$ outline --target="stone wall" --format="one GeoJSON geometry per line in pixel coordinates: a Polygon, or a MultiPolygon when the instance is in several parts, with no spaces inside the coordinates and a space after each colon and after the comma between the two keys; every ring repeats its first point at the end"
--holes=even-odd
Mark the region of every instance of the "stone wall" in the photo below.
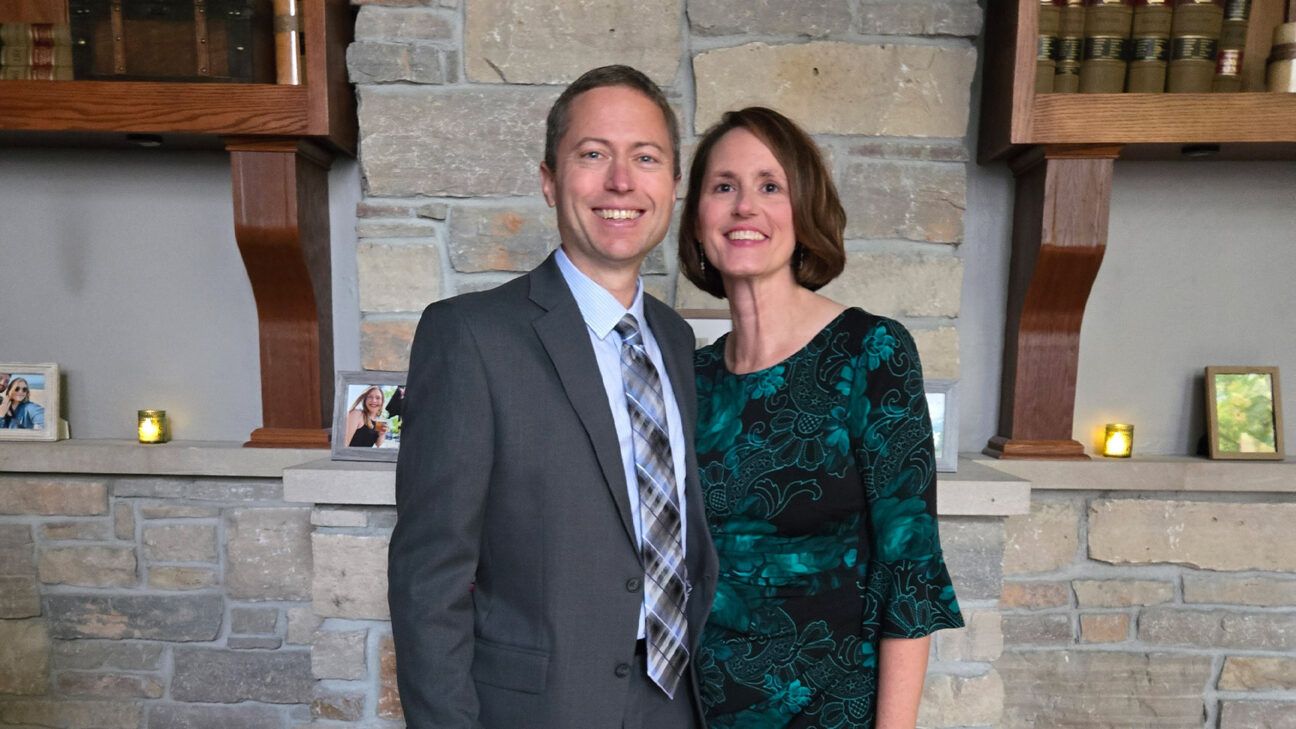
{"type": "MultiPolygon", "coordinates": [[[[364,197],[358,208],[357,248],[362,360],[365,369],[406,369],[408,348],[420,310],[432,300],[497,285],[536,265],[558,243],[553,214],[538,192],[545,112],[565,84],[592,66],[616,62],[635,64],[663,86],[681,118],[685,158],[697,136],[726,109],[761,103],[785,111],[811,131],[828,156],[849,216],[847,272],[825,294],[900,319],[913,329],[929,377],[957,378],[962,265],[955,251],[963,239],[970,93],[983,12],[974,0],[841,0],[805,3],[721,0],[652,0],[630,3],[577,0],[360,0],[355,42],[348,52],[349,71],[358,91],[364,197]]],[[[724,308],[721,302],[676,279],[673,233],[644,266],[647,290],[682,308],[724,308]]]]}

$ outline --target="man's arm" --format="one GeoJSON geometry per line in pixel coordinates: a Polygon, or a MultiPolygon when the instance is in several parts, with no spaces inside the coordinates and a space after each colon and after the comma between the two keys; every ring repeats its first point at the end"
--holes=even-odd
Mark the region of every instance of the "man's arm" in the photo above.
{"type": "Polygon", "coordinates": [[[413,341],[396,478],[397,523],[392,536],[389,555],[389,599],[396,650],[398,683],[407,725],[410,729],[478,729],[478,699],[470,673],[473,656],[473,608],[471,590],[478,562],[484,511],[493,460],[493,424],[489,389],[479,349],[455,305],[442,302],[426,308],[413,341]]]}

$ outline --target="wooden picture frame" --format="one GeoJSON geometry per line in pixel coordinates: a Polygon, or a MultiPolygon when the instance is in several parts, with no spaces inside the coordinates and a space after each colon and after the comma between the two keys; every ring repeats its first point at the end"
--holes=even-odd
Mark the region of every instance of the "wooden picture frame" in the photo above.
{"type": "Polygon", "coordinates": [[[956,473],[958,462],[958,424],[957,381],[946,379],[924,379],[924,386],[929,415],[932,421],[934,447],[937,472],[956,473]]]}
{"type": "Polygon", "coordinates": [[[1284,459],[1283,427],[1278,367],[1244,366],[1208,366],[1205,371],[1205,389],[1209,454],[1211,459],[1278,460],[1284,459]]]}
{"type": "Polygon", "coordinates": [[[733,328],[728,309],[681,309],[677,311],[694,330],[695,338],[695,348],[701,348],[711,344],[733,328]]]}
{"type": "Polygon", "coordinates": [[[407,372],[375,371],[345,371],[337,373],[336,379],[331,456],[333,460],[382,461],[394,462],[397,458],[400,441],[401,413],[407,376],[407,372]],[[348,424],[348,418],[352,411],[362,412],[361,398],[376,388],[382,396],[374,428],[365,424],[362,415],[359,428],[368,428],[374,435],[358,433],[354,423],[348,424]],[[358,435],[361,441],[374,437],[374,442],[362,445],[354,445],[358,435]]]}
{"type": "Polygon", "coordinates": [[[0,441],[55,441],[59,439],[60,429],[61,395],[59,367],[52,363],[0,363],[0,441]]]}

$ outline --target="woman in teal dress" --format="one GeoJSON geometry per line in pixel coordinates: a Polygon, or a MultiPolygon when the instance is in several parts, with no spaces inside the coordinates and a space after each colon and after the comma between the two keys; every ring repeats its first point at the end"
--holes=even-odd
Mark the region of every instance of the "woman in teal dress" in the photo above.
{"type": "Polygon", "coordinates": [[[932,631],[963,626],[940,547],[935,514],[936,484],[932,434],[916,347],[908,332],[898,322],[839,304],[814,292],[843,271],[845,214],[816,146],[800,128],[777,112],[757,107],[729,113],[703,137],[693,158],[678,248],[682,272],[699,288],[728,300],[734,330],[695,355],[699,403],[696,448],[709,524],[722,567],[715,604],[695,660],[710,729],[914,728],[932,631]]]}

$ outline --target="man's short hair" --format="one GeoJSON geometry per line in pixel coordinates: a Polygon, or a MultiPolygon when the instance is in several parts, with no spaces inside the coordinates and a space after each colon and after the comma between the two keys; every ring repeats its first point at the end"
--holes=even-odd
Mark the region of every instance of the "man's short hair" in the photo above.
{"type": "Polygon", "coordinates": [[[601,87],[623,86],[640,92],[655,104],[663,114],[672,147],[674,178],[679,179],[681,175],[680,148],[680,136],[677,118],[661,89],[643,73],[632,67],[624,65],[609,65],[593,69],[583,74],[566,88],[550,109],[547,117],[544,162],[550,171],[556,171],[558,146],[569,125],[569,112],[572,101],[582,93],[601,87]]]}

